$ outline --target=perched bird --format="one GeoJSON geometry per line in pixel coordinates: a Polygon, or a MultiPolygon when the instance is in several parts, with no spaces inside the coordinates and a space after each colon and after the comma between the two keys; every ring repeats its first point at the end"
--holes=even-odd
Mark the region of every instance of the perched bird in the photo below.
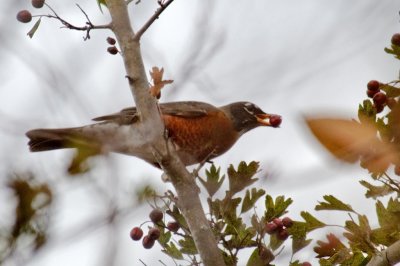
{"type": "MultiPolygon", "coordinates": [[[[266,113],[253,103],[247,102],[236,102],[220,107],[216,107],[205,102],[185,101],[181,102],[160,103],[159,106],[168,136],[174,144],[178,155],[185,165],[190,165],[206,161],[221,155],[231,148],[238,139],[246,132],[259,126],[267,126],[278,127],[281,122],[280,116],[266,113]]],[[[90,155],[113,152],[136,156],[154,165],[159,166],[148,143],[135,136],[143,135],[135,125],[138,121],[138,113],[136,107],[129,107],[117,113],[92,119],[98,123],[80,127],[55,129],[36,129],[26,132],[27,136],[30,140],[28,144],[31,151],[35,152],[67,148],[76,148],[80,151],[86,151],[85,155],[90,155]]]]}

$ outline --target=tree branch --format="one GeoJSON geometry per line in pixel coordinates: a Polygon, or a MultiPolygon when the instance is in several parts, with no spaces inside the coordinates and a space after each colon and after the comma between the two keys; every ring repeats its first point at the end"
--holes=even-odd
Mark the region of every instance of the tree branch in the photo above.
{"type": "Polygon", "coordinates": [[[139,41],[141,37],[148,28],[154,23],[156,19],[158,19],[160,15],[174,0],[168,0],[164,2],[164,0],[158,0],[159,7],[156,11],[144,25],[139,29],[135,35],[135,40],[139,41]]]}
{"type": "MultiPolygon", "coordinates": [[[[118,41],[122,54],[131,91],[134,97],[135,102],[140,115],[140,121],[135,124],[141,132],[141,140],[146,142],[147,147],[157,152],[160,164],[165,172],[170,178],[177,192],[178,198],[178,203],[190,229],[198,251],[205,266],[221,266],[225,265],[220,250],[218,249],[217,242],[211,230],[207,219],[204,213],[198,193],[199,190],[193,178],[174,151],[174,145],[164,139],[164,125],[159,112],[156,99],[150,95],[148,82],[141,54],[139,41],[141,36],[136,37],[130,23],[130,20],[127,9],[127,2],[124,0],[106,0],[107,6],[112,18],[112,23],[111,27],[118,41]]],[[[143,27],[142,35],[164,8],[153,16],[153,21],[150,19],[147,27],[143,27]]],[[[173,1],[169,0],[168,4],[173,1]]]]}
{"type": "Polygon", "coordinates": [[[400,262],[400,240],[398,240],[398,241],[394,243],[378,254],[377,254],[371,259],[367,265],[368,266],[386,266],[395,265],[400,262]]]}

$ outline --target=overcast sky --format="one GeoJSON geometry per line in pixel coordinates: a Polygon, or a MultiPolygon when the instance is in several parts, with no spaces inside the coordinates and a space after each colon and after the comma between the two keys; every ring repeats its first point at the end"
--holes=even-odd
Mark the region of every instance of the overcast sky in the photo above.
{"type": "MultiPolygon", "coordinates": [[[[164,89],[161,101],[191,100],[204,101],[217,105],[244,100],[252,101],[268,112],[282,114],[283,122],[280,129],[260,128],[248,133],[228,152],[213,162],[225,169],[231,163],[235,165],[242,160],[261,162],[260,185],[274,196],[283,194],[295,200],[289,215],[296,219],[302,209],[311,211],[323,194],[332,194],[353,205],[358,211],[370,213],[371,221],[376,221],[372,201],[365,200],[358,180],[369,177],[367,172],[334,161],[309,134],[304,124],[304,115],[326,115],[355,118],[358,104],[364,99],[367,82],[374,78],[386,83],[398,77],[398,62],[382,50],[389,45],[391,36],[400,30],[399,18],[400,2],[395,0],[333,1],[304,0],[300,1],[278,0],[231,1],[227,0],[214,1],[176,0],[142,38],[142,50],[147,68],[154,66],[164,67],[166,78],[174,79],[174,84],[164,89]]],[[[25,36],[32,24],[26,25],[16,22],[15,15],[21,9],[32,9],[28,1],[5,1],[0,12],[0,79],[2,83],[0,91],[0,172],[2,177],[13,171],[31,171],[52,184],[59,194],[55,201],[52,245],[27,265],[99,265],[107,254],[117,252],[115,265],[141,265],[139,258],[149,265],[162,265],[156,261],[161,258],[167,265],[173,265],[171,261],[160,253],[157,245],[151,250],[144,250],[141,245],[129,239],[129,228],[146,221],[150,206],[139,206],[112,231],[101,229],[70,239],[68,235],[76,228],[105,213],[108,207],[96,196],[96,188],[88,180],[98,179],[112,199],[124,206],[130,192],[142,182],[151,183],[163,191],[172,187],[160,181],[161,172],[136,158],[118,155],[92,160],[93,170],[81,180],[65,179],[65,171],[72,153],[65,151],[29,154],[24,133],[29,129],[41,127],[64,127],[88,124],[91,118],[117,111],[133,104],[120,56],[112,56],[107,53],[106,37],[113,35],[108,31],[92,31],[90,40],[83,42],[83,33],[60,28],[58,21],[44,19],[33,40],[25,36]],[[118,244],[116,249],[107,246],[113,233],[118,244]]],[[[86,20],[73,1],[54,1],[47,1],[64,19],[82,26],[86,20]]],[[[156,8],[155,1],[146,0],[130,7],[135,30],[144,23],[156,8]]],[[[75,1],[84,9],[95,24],[108,23],[108,12],[100,13],[94,0],[75,1]]],[[[0,200],[11,204],[0,204],[0,224],[9,224],[13,203],[7,190],[3,189],[0,200]]],[[[319,217],[333,222],[333,215],[321,213],[319,217]]],[[[307,252],[300,259],[313,260],[307,252]]],[[[44,10],[34,10],[35,14],[49,12],[44,10]]],[[[277,264],[284,265],[288,260],[284,260],[277,264]]]]}

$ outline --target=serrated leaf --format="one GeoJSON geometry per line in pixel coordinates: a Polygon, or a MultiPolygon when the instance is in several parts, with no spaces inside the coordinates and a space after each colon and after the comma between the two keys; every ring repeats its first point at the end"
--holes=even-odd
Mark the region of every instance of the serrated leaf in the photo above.
{"type": "Polygon", "coordinates": [[[163,229],[165,228],[160,228],[159,226],[160,232],[160,236],[158,240],[159,244],[164,247],[170,240],[172,235],[170,231],[167,231],[163,229]]]}
{"type": "Polygon", "coordinates": [[[354,211],[350,205],[344,203],[332,195],[324,195],[323,197],[326,202],[319,202],[319,203],[315,208],[315,210],[334,210],[345,211],[354,212],[354,211]]]}
{"type": "Polygon", "coordinates": [[[330,257],[337,253],[339,250],[344,249],[346,248],[342,242],[333,234],[327,234],[326,237],[328,241],[326,242],[319,240],[317,242],[317,246],[314,247],[314,251],[318,254],[318,258],[326,257],[330,257]]]}
{"type": "Polygon", "coordinates": [[[261,266],[270,265],[270,261],[271,263],[274,259],[275,258],[271,251],[265,247],[261,247],[261,251],[260,248],[255,248],[247,262],[246,266],[261,266]]]}
{"type": "Polygon", "coordinates": [[[370,240],[370,238],[372,231],[369,225],[368,218],[364,215],[358,215],[359,225],[353,221],[349,220],[345,222],[345,229],[348,231],[343,233],[343,234],[349,241],[350,246],[352,249],[356,249],[360,250],[369,254],[373,254],[375,252],[375,248],[370,240]]]}
{"type": "Polygon", "coordinates": [[[202,184],[206,189],[210,197],[213,197],[215,193],[219,190],[225,178],[225,175],[222,175],[222,177],[220,177],[220,167],[216,168],[214,164],[213,163],[209,170],[206,170],[206,181],[201,178],[199,178],[199,179],[202,184]]]}
{"type": "Polygon", "coordinates": [[[379,197],[382,197],[394,192],[389,186],[385,184],[381,186],[376,186],[366,181],[362,180],[361,179],[360,184],[367,188],[367,192],[365,194],[366,197],[375,199],[379,197]]]}
{"type": "Polygon", "coordinates": [[[275,203],[273,200],[271,196],[270,195],[266,195],[265,202],[266,209],[265,218],[266,221],[270,221],[273,218],[282,216],[286,211],[287,207],[294,201],[290,198],[286,199],[286,201],[284,196],[279,196],[275,199],[275,203]]]}
{"type": "Polygon", "coordinates": [[[292,242],[292,254],[294,254],[296,253],[307,246],[312,242],[312,239],[308,239],[302,238],[294,239],[293,237],[292,242]]]}
{"type": "Polygon", "coordinates": [[[39,18],[31,29],[27,34],[31,39],[35,33],[39,27],[39,26],[41,22],[41,18],[39,18]]]}
{"type": "Polygon", "coordinates": [[[308,212],[302,211],[301,214],[302,218],[306,221],[307,226],[307,230],[308,232],[313,230],[319,228],[326,226],[326,224],[320,221],[313,216],[308,212]]]}
{"type": "Polygon", "coordinates": [[[274,251],[281,247],[281,245],[285,242],[277,238],[276,234],[272,234],[274,235],[270,235],[269,247],[274,251]]]}
{"type": "Polygon", "coordinates": [[[247,190],[246,189],[246,194],[243,200],[241,211],[241,213],[244,213],[253,208],[255,204],[258,200],[261,197],[265,194],[265,190],[261,189],[257,190],[256,188],[252,188],[251,191],[247,190]]]}
{"type": "Polygon", "coordinates": [[[180,251],[185,254],[191,255],[195,255],[199,253],[198,252],[193,239],[191,237],[187,237],[185,238],[178,241],[178,242],[181,247],[180,251]]]}
{"type": "Polygon", "coordinates": [[[184,258],[181,251],[177,248],[173,242],[170,242],[170,244],[167,244],[162,251],[163,252],[172,258],[179,260],[183,260],[184,258]]]}
{"type": "Polygon", "coordinates": [[[227,171],[229,183],[229,195],[233,196],[236,193],[241,191],[245,188],[251,185],[259,179],[252,177],[256,174],[259,167],[259,163],[254,161],[253,161],[248,164],[245,164],[247,163],[243,161],[241,162],[240,162],[238,167],[236,171],[233,166],[231,164],[227,171]]]}

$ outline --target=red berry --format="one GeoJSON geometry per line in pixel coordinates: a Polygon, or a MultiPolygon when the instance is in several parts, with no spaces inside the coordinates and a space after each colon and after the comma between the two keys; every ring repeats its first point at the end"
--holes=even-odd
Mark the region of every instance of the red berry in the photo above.
{"type": "Polygon", "coordinates": [[[18,12],[16,17],[18,21],[24,23],[28,23],[32,20],[32,16],[30,12],[27,10],[22,10],[18,12]]]}
{"type": "Polygon", "coordinates": [[[312,264],[308,262],[304,262],[300,265],[303,266],[312,266],[312,264]]]}
{"type": "Polygon", "coordinates": [[[106,42],[107,40],[107,43],[111,45],[115,45],[116,41],[115,39],[111,37],[107,37],[106,42]]]}
{"type": "Polygon", "coordinates": [[[375,94],[373,98],[373,103],[374,101],[375,105],[384,105],[386,102],[387,97],[385,93],[381,92],[379,92],[375,94]]]}
{"type": "Polygon", "coordinates": [[[149,216],[151,221],[156,224],[156,223],[160,222],[163,218],[163,212],[161,210],[157,209],[153,209],[150,214],[149,216]]]}
{"type": "Polygon", "coordinates": [[[369,90],[368,88],[367,92],[367,96],[370,98],[373,98],[375,94],[379,92],[379,90],[377,91],[369,90]]]}
{"type": "Polygon", "coordinates": [[[115,46],[111,46],[107,48],[107,50],[110,54],[114,55],[118,53],[118,50],[115,46]]]}
{"type": "Polygon", "coordinates": [[[391,39],[391,42],[393,45],[400,46],[400,33],[397,33],[393,35],[391,39]]]}
{"type": "Polygon", "coordinates": [[[277,236],[278,239],[283,241],[287,239],[289,236],[289,234],[287,230],[286,229],[282,229],[278,231],[277,236]]]}
{"type": "Polygon", "coordinates": [[[374,105],[372,106],[376,109],[376,113],[381,113],[383,111],[384,107],[384,105],[374,105]]]}
{"type": "Polygon", "coordinates": [[[175,222],[168,222],[167,226],[168,230],[173,231],[171,232],[176,232],[178,231],[180,227],[179,223],[175,222]]]}
{"type": "Polygon", "coordinates": [[[142,241],[142,244],[145,249],[149,249],[153,247],[155,242],[155,240],[151,239],[148,235],[144,237],[142,241]]]}
{"type": "Polygon", "coordinates": [[[139,227],[134,227],[130,232],[130,237],[135,241],[140,240],[142,238],[143,234],[143,230],[139,227]]]}
{"type": "Polygon", "coordinates": [[[379,81],[375,80],[372,80],[368,82],[367,86],[368,90],[377,91],[379,91],[379,87],[380,85],[379,81]]]}
{"type": "Polygon", "coordinates": [[[285,228],[290,228],[293,224],[293,223],[292,219],[288,217],[284,217],[282,220],[283,226],[287,227],[285,228]]]}
{"type": "Polygon", "coordinates": [[[275,223],[270,222],[272,223],[267,223],[264,228],[265,232],[269,234],[274,234],[276,231],[277,233],[278,227],[275,223]]]}
{"type": "Polygon", "coordinates": [[[153,240],[155,240],[159,239],[160,235],[160,230],[157,228],[151,228],[148,233],[149,238],[153,240]]]}
{"type": "Polygon", "coordinates": [[[278,218],[274,218],[272,221],[273,223],[277,225],[279,229],[283,227],[283,225],[282,220],[278,218]]]}
{"type": "Polygon", "coordinates": [[[31,3],[33,7],[38,8],[42,8],[45,2],[45,0],[32,0],[31,3]]]}
{"type": "Polygon", "coordinates": [[[272,127],[279,127],[280,123],[281,125],[282,120],[281,116],[277,115],[271,115],[269,118],[269,122],[272,127]]]}

